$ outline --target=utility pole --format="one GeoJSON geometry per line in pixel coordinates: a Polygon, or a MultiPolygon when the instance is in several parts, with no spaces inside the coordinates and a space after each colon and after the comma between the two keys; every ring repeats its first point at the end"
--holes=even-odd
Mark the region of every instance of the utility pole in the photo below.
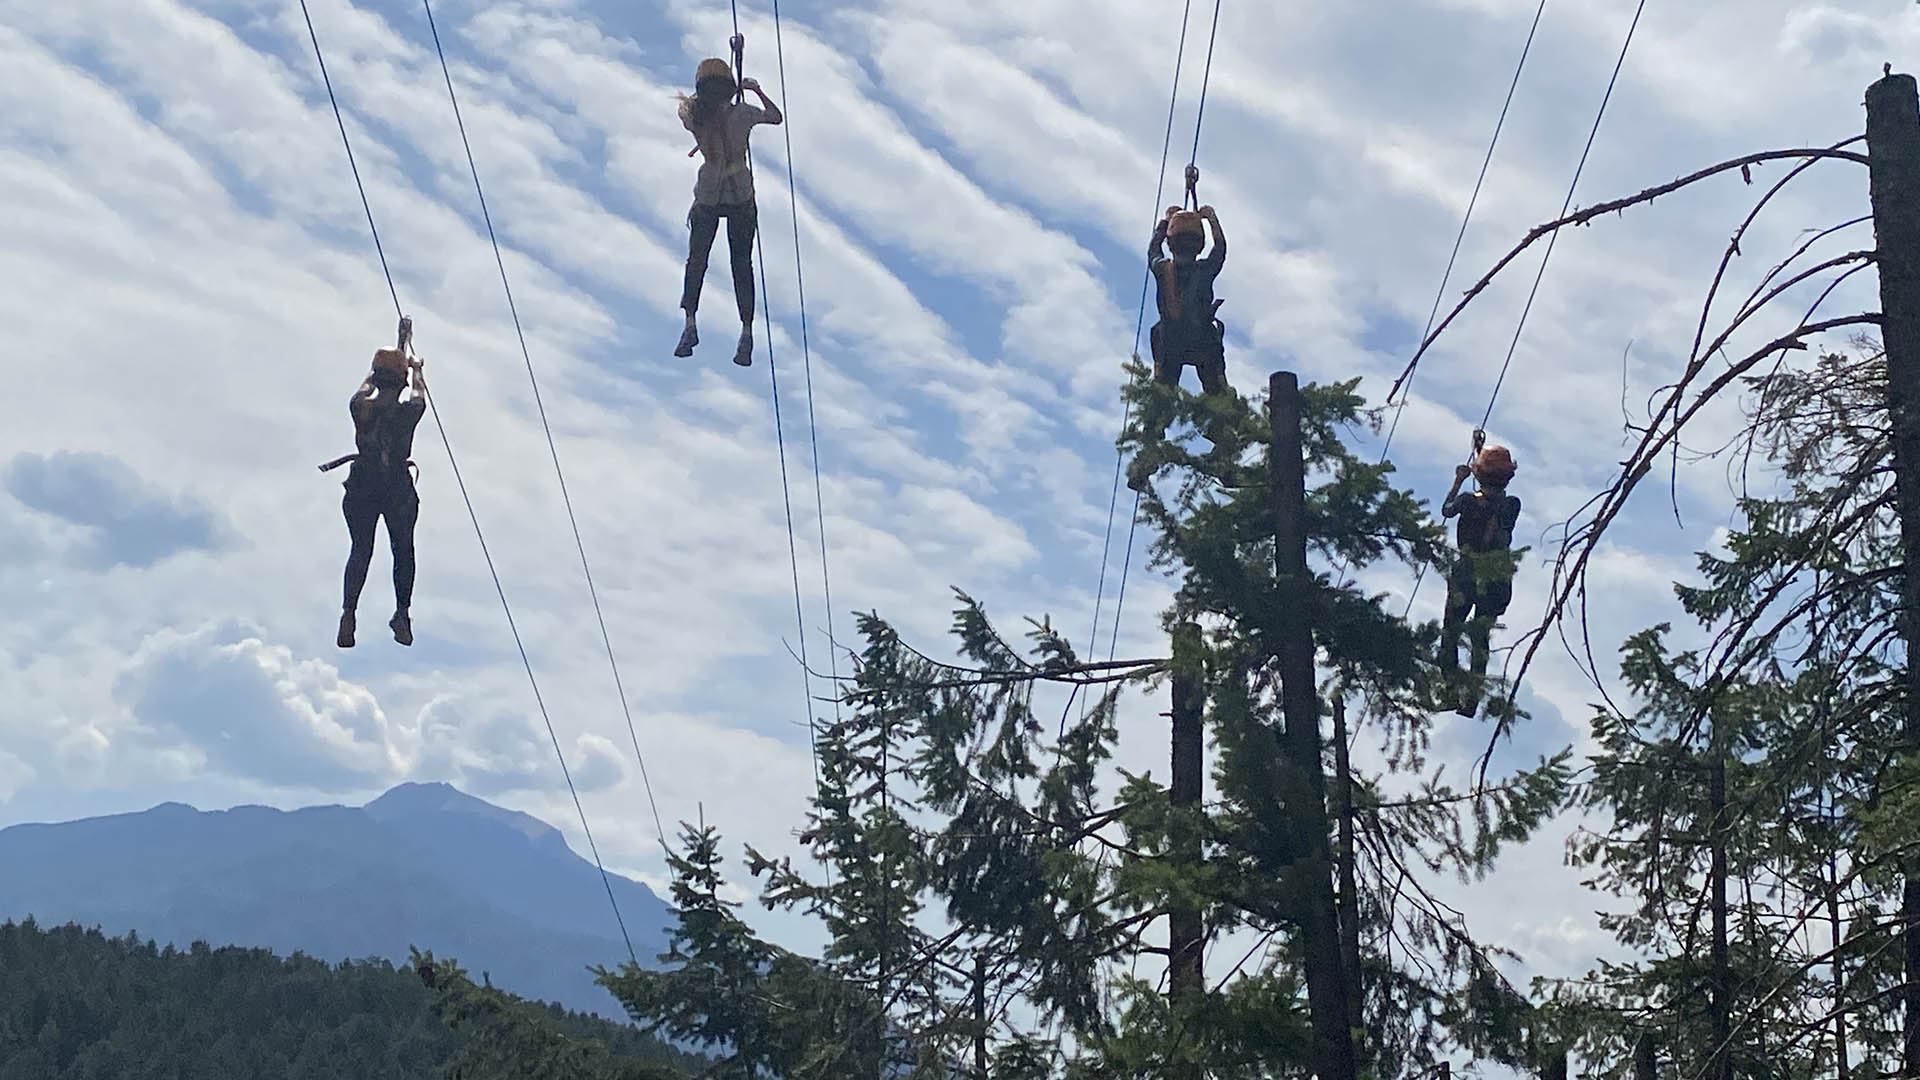
{"type": "Polygon", "coordinates": [[[1279,618],[1274,628],[1281,677],[1284,730],[1280,750],[1283,804],[1296,830],[1298,849],[1286,870],[1302,943],[1319,1080],[1356,1080],[1357,1065],[1349,1019],[1349,990],[1342,960],[1329,845],[1330,823],[1325,800],[1312,622],[1312,582],[1306,554],[1305,473],[1301,427],[1303,406],[1297,375],[1282,370],[1269,376],[1271,439],[1269,464],[1273,502],[1279,618]]]}
{"type": "MultiPolygon", "coordinates": [[[[1173,635],[1171,774],[1170,802],[1176,811],[1199,809],[1203,791],[1203,741],[1204,673],[1201,658],[1202,639],[1199,625],[1184,622],[1176,628],[1173,635]]],[[[1191,904],[1178,903],[1169,912],[1169,1002],[1175,1004],[1204,993],[1204,929],[1201,912],[1191,904]]],[[[1184,876],[1191,877],[1204,860],[1199,832],[1177,838],[1171,855],[1184,876]]],[[[1199,1080],[1199,1065],[1190,1063],[1176,1066],[1176,1080],[1199,1080]]]]}
{"type": "MultiPolygon", "coordinates": [[[[1920,661],[1914,660],[1920,640],[1920,512],[1920,96],[1912,75],[1890,73],[1866,90],[1866,132],[1870,165],[1870,195],[1876,234],[1876,258],[1880,281],[1882,332],[1888,371],[1888,406],[1903,550],[1908,572],[1902,576],[1901,627],[1907,650],[1904,750],[1910,755],[1920,750],[1920,661]]],[[[1905,1011],[1902,1076],[1920,1080],[1920,863],[1908,856],[1902,910],[1906,982],[1902,993],[1905,1011]]]]}

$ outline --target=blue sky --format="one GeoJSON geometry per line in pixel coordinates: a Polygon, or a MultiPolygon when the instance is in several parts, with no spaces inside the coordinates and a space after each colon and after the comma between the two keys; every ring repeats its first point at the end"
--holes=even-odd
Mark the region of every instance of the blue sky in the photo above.
{"type": "MultiPolygon", "coordinates": [[[[386,641],[384,546],[362,602],[360,648],[332,647],[344,537],[336,477],[312,469],[350,446],[345,402],[394,319],[297,6],[274,0],[5,0],[0,10],[0,292],[13,390],[0,487],[0,825],[186,803],[362,801],[402,779],[451,781],[580,834],[437,434],[423,425],[416,647],[386,641]]],[[[1153,198],[1179,15],[1167,2],[898,1],[783,7],[789,128],[754,138],[809,648],[826,649],[784,140],[790,133],[836,627],[873,608],[938,646],[957,584],[1006,620],[1047,614],[1083,641],[1090,627],[1146,233],[1170,194],[1153,198]]],[[[703,812],[737,839],[786,850],[810,782],[764,331],[757,367],[734,368],[723,244],[705,297],[704,344],[691,361],[671,357],[692,172],[672,100],[700,57],[725,52],[728,11],[718,3],[444,2],[435,9],[661,809],[670,822],[703,812]]],[[[1255,4],[1224,3],[1201,147],[1202,190],[1233,238],[1223,282],[1231,380],[1251,394],[1280,366],[1321,381],[1358,375],[1377,401],[1423,323],[1535,4],[1524,0],[1255,4]]],[[[309,0],[416,342],[603,853],[617,870],[660,881],[653,828],[423,15],[405,0],[309,0]]],[[[1756,193],[1731,177],[1563,237],[1491,423],[1521,462],[1522,538],[1533,542],[1611,478],[1623,414],[1677,371],[1720,249],[1756,193]]],[[[1635,190],[1751,149],[1827,144],[1862,130],[1861,89],[1920,42],[1920,13],[1909,2],[1651,1],[1581,186],[1581,204],[1635,190]]],[[[1627,24],[1633,0],[1550,3],[1449,296],[1558,208],[1627,24]]],[[[1652,488],[1615,529],[1594,568],[1593,634],[1604,661],[1628,632],[1675,615],[1669,585],[1729,519],[1724,461],[1681,469],[1676,519],[1652,488]]],[[[1535,265],[1523,258],[1425,359],[1392,449],[1405,483],[1437,501],[1483,408],[1535,265]]],[[[1532,970],[1573,974],[1603,948],[1575,873],[1559,865],[1568,822],[1461,895],[1482,934],[1523,951],[1532,970]]],[[[1865,212],[1865,172],[1833,164],[1788,191],[1734,264],[1742,295],[1799,233],[1865,212]]],[[[1569,660],[1548,649],[1529,686],[1539,705],[1515,758],[1582,741],[1593,691],[1569,660]]],[[[1154,655],[1167,584],[1140,569],[1141,538],[1118,632],[1121,655],[1154,655]]],[[[1121,766],[1148,769],[1165,747],[1156,701],[1129,701],[1121,766]]],[[[1209,5],[1196,4],[1176,121],[1175,172],[1190,142],[1209,5]]],[[[742,0],[749,70],[779,95],[767,6],[742,0]]],[[[1442,717],[1435,751],[1457,769],[1483,745],[1478,725],[1442,717]]],[[[1538,617],[1548,578],[1537,557],[1522,573],[1510,624],[1538,617]]],[[[1366,583],[1404,598],[1411,575],[1384,565],[1366,583]]],[[[1833,310],[1873,306],[1866,276],[1833,310]]],[[[1415,617],[1437,615],[1438,590],[1422,590],[1415,617]]]]}

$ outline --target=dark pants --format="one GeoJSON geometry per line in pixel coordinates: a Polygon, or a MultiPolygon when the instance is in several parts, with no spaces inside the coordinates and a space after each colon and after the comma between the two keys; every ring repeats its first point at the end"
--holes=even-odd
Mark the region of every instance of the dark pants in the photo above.
{"type": "Polygon", "coordinates": [[[1189,365],[1196,367],[1204,393],[1224,393],[1227,389],[1224,352],[1224,325],[1215,319],[1209,328],[1194,330],[1181,327],[1169,333],[1163,323],[1157,323],[1151,328],[1150,341],[1156,380],[1166,385],[1177,386],[1185,367],[1189,365]]]}
{"type": "Polygon", "coordinates": [[[403,612],[409,608],[415,575],[414,533],[420,503],[410,478],[404,476],[390,481],[348,479],[342,505],[352,543],[351,552],[345,570],[343,609],[355,611],[371,563],[377,524],[384,516],[391,548],[396,609],[403,612]]]}
{"type": "Polygon", "coordinates": [[[1442,631],[1440,662],[1443,671],[1454,672],[1458,670],[1458,647],[1463,627],[1469,636],[1471,671],[1477,676],[1484,676],[1489,660],[1491,631],[1494,623],[1507,609],[1512,599],[1512,584],[1510,579],[1477,580],[1470,565],[1463,560],[1449,575],[1447,599],[1442,631]]]}
{"type": "Polygon", "coordinates": [[[757,207],[752,203],[712,206],[695,205],[689,213],[689,247],[681,308],[690,314],[697,311],[709,261],[709,255],[722,217],[726,217],[730,261],[736,302],[743,325],[750,325],[755,313],[752,253],[757,221],[757,207]]]}
{"type": "MultiPolygon", "coordinates": [[[[1179,324],[1170,331],[1162,322],[1151,327],[1150,338],[1155,380],[1164,385],[1177,387],[1187,365],[1197,368],[1204,394],[1224,394],[1229,390],[1225,375],[1224,342],[1224,326],[1215,319],[1209,327],[1193,329],[1179,324]]],[[[1172,418],[1162,410],[1155,410],[1142,415],[1143,428],[1154,436],[1163,436],[1172,418]]]]}

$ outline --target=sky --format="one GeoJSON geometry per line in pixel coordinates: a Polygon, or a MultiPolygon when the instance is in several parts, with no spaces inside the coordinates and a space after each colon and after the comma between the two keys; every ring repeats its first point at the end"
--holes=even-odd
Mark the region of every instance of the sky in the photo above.
{"type": "MultiPolygon", "coordinates": [[[[1123,364],[1134,347],[1146,237],[1191,150],[1212,5],[1191,5],[1168,177],[1157,175],[1181,28],[1177,6],[1148,0],[789,3],[777,40],[767,4],[741,0],[747,64],[790,118],[754,134],[770,314],[753,368],[735,368],[724,244],[717,244],[694,357],[672,357],[694,161],[673,109],[699,58],[725,53],[730,11],[712,0],[443,2],[434,9],[527,345],[522,356],[424,14],[407,0],[309,0],[387,259],[438,406],[415,440],[422,504],[412,649],[387,639],[388,554],[378,549],[351,652],[332,644],[346,544],[337,474],[313,468],[352,447],[346,403],[395,315],[298,5],[275,0],[0,0],[0,294],[11,401],[0,468],[0,825],[139,810],[170,799],[208,807],[364,802],[401,780],[440,780],[550,821],[587,849],[538,706],[544,705],[607,866],[660,886],[665,871],[636,744],[664,825],[701,818],[766,851],[793,852],[811,778],[801,648],[822,668],[859,611],[879,611],[921,645],[942,649],[956,585],[1011,627],[1029,615],[1070,631],[1124,657],[1165,655],[1158,616],[1171,594],[1135,537],[1118,624],[1128,499],[1108,535],[1123,364]],[[544,408],[634,723],[629,734],[541,420],[544,408]],[[495,571],[538,684],[538,703],[494,586],[495,571]]],[[[1278,368],[1321,382],[1356,377],[1377,404],[1420,338],[1536,5],[1528,0],[1405,0],[1328,4],[1221,2],[1198,150],[1201,192],[1233,239],[1221,284],[1231,382],[1253,395],[1278,368]]],[[[1493,409],[1489,433],[1519,459],[1520,542],[1530,543],[1504,640],[1544,612],[1551,531],[1610,481],[1625,450],[1622,421],[1680,369],[1723,246],[1759,190],[1730,175],[1562,236],[1493,409]]],[[[1920,8],[1903,1],[1649,0],[1577,192],[1587,205],[1759,149],[1827,145],[1863,131],[1863,87],[1920,46],[1920,8]]],[[[1636,0],[1547,5],[1442,308],[1562,203],[1636,0]]],[[[1625,635],[1679,615],[1670,588],[1734,521],[1726,460],[1685,462],[1671,488],[1646,486],[1596,558],[1589,621],[1604,678],[1625,635]]],[[[1488,402],[1538,262],[1528,254],[1480,297],[1423,361],[1390,449],[1400,482],[1437,504],[1488,402]]],[[[1578,975],[1609,950],[1577,870],[1563,866],[1564,818],[1471,886],[1447,882],[1482,937],[1518,950],[1517,974],[1578,975]]],[[[1728,292],[1741,297],[1802,234],[1867,212],[1865,169],[1829,163],[1785,191],[1731,264],[1728,292]]],[[[1596,690],[1555,644],[1529,674],[1530,719],[1499,759],[1517,765],[1585,740],[1596,690]]],[[[1163,704],[1136,694],[1123,705],[1121,767],[1165,775],[1163,704]]],[[[1485,747],[1484,721],[1437,717],[1433,759],[1455,775],[1485,747]]],[[[1361,581],[1405,605],[1414,575],[1383,563],[1361,581]]],[[[1837,314],[1876,307],[1870,274],[1829,302],[1837,314]]],[[[1688,443],[1708,448],[1733,428],[1722,409],[1688,443]]],[[[1783,311],[1737,338],[1758,343],[1792,322],[1783,311]]],[[[1440,589],[1413,595],[1414,618],[1437,618],[1440,589]]],[[[1857,226],[1832,251],[1872,244],[1857,226]]],[[[769,923],[800,946],[807,928],[769,923]]]]}

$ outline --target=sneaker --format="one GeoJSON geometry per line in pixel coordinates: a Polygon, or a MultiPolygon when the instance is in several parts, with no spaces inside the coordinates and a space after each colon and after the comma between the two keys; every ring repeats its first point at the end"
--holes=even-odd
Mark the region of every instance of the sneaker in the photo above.
{"type": "Polygon", "coordinates": [[[694,325],[688,324],[684,329],[674,352],[675,357],[690,357],[699,341],[697,329],[694,325]]]}
{"type": "Polygon", "coordinates": [[[404,646],[410,646],[413,642],[409,616],[404,612],[396,612],[389,624],[396,642],[404,646]]]}
{"type": "Polygon", "coordinates": [[[743,333],[739,341],[733,361],[737,365],[747,367],[752,365],[753,340],[750,333],[743,333]]]}
{"type": "Polygon", "coordinates": [[[340,648],[352,648],[355,644],[355,631],[356,627],[355,612],[346,609],[341,615],[337,633],[336,645],[340,648]]]}

